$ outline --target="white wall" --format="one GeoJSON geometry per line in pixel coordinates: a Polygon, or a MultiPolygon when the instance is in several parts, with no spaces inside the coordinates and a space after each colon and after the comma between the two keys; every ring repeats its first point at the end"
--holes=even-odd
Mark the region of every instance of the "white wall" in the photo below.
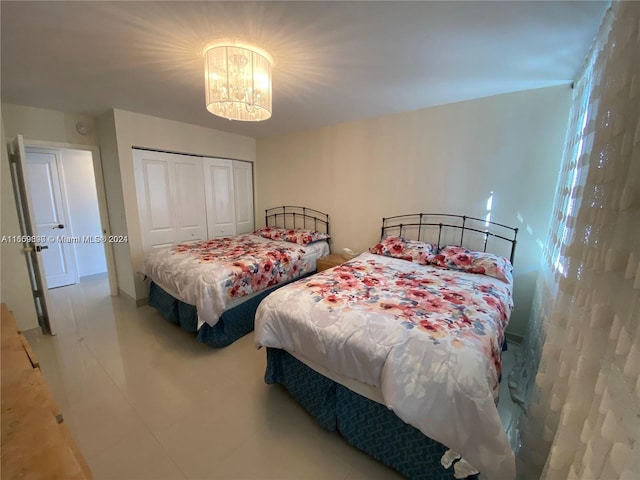
{"type": "Polygon", "coordinates": [[[381,218],[405,213],[436,212],[463,214],[484,218],[487,198],[494,191],[492,220],[521,228],[515,259],[514,301],[516,305],[509,331],[517,336],[524,333],[540,259],[540,242],[546,234],[566,130],[571,94],[567,85],[491,97],[333,126],[302,133],[257,139],[256,183],[260,186],[256,197],[257,226],[263,221],[264,208],[287,204],[304,205],[329,213],[334,252],[348,246],[357,251],[363,251],[379,239],[381,218]]]}
{"type": "Polygon", "coordinates": [[[119,288],[128,295],[137,300],[145,299],[149,293],[140,275],[135,273],[143,257],[137,202],[132,151],[133,146],[166,151],[236,159],[256,162],[255,138],[231,134],[202,127],[116,109],[100,117],[99,124],[105,179],[107,186],[107,195],[111,197],[109,207],[113,235],[128,235],[129,244],[114,245],[118,272],[119,288]]]}
{"type": "MultiPolygon", "coordinates": [[[[21,243],[6,243],[0,243],[0,299],[14,314],[19,330],[26,330],[38,327],[38,322],[28,274],[27,263],[21,243]]],[[[1,208],[0,213],[0,235],[21,235],[13,189],[6,142],[4,122],[2,120],[0,158],[1,162],[0,193],[1,208]]]]}
{"type": "MultiPolygon", "coordinates": [[[[62,179],[66,193],[70,223],[68,231],[74,237],[99,236],[103,234],[99,213],[97,192],[95,182],[92,154],[88,151],[65,149],[61,149],[62,179]]],[[[79,277],[107,272],[107,267],[104,245],[100,243],[86,243],[73,243],[79,277]]]]}

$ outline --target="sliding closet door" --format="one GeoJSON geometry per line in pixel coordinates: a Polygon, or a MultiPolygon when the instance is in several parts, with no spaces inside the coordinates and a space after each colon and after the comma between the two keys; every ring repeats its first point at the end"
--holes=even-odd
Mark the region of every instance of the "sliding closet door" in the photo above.
{"type": "Polygon", "coordinates": [[[254,225],[253,184],[252,163],[244,161],[233,161],[233,167],[235,199],[236,234],[252,233],[255,230],[254,225]]]}
{"type": "Polygon", "coordinates": [[[209,238],[228,236],[236,235],[234,199],[233,160],[210,158],[203,158],[204,166],[204,184],[205,190],[208,234],[209,238]]]}
{"type": "Polygon", "coordinates": [[[202,182],[202,163],[200,158],[182,155],[145,150],[133,149],[134,167],[142,242],[144,251],[181,242],[206,238],[206,218],[204,196],[204,186],[202,182]]]}
{"type": "Polygon", "coordinates": [[[175,227],[178,242],[207,240],[205,193],[202,180],[203,176],[202,158],[179,155],[174,164],[175,206],[175,227]]]}

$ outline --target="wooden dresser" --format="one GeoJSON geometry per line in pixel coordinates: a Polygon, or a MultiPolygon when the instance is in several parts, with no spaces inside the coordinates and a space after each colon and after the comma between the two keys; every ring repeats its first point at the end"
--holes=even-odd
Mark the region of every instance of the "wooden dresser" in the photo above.
{"type": "Polygon", "coordinates": [[[1,306],[1,424],[1,477],[8,479],[62,479],[66,480],[91,479],[92,475],[83,457],[65,424],[40,372],[39,365],[24,336],[19,332],[13,316],[4,303],[1,306]]]}

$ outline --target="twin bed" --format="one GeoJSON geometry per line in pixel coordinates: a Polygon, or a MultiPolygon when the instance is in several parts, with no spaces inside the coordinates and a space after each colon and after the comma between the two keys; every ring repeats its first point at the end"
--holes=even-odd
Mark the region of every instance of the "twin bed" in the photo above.
{"type": "Polygon", "coordinates": [[[488,479],[515,479],[515,460],[496,407],[506,326],[512,309],[512,266],[518,229],[472,217],[427,214],[407,215],[383,219],[381,242],[344,264],[314,275],[316,259],[328,253],[328,216],[314,210],[283,207],[267,210],[267,228],[249,238],[220,240],[211,251],[212,245],[184,245],[172,249],[173,261],[145,259],[145,274],[152,278],[149,303],[184,329],[198,332],[198,339],[216,347],[226,345],[255,328],[256,345],[267,349],[266,383],[282,384],[326,429],[340,432],[349,442],[411,479],[475,478],[479,470],[488,479]],[[304,229],[294,235],[309,235],[301,246],[289,239],[289,245],[260,238],[284,235],[280,229],[304,229]],[[211,267],[213,256],[223,260],[215,272],[199,270],[203,265],[211,267]],[[314,236],[322,225],[326,239],[314,236]],[[241,297],[249,298],[238,306],[234,302],[241,297]],[[296,225],[281,222],[290,217],[296,225]],[[258,258],[268,258],[267,268],[258,258]]]}

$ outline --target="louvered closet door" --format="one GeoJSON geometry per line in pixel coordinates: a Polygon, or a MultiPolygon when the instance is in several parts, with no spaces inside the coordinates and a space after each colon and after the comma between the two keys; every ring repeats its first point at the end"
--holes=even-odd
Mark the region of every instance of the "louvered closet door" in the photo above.
{"type": "Polygon", "coordinates": [[[233,172],[234,178],[235,200],[236,234],[252,233],[255,230],[254,225],[253,186],[252,163],[244,161],[233,161],[233,172]]]}
{"type": "Polygon", "coordinates": [[[204,171],[207,220],[208,237],[210,238],[236,235],[234,199],[233,161],[224,159],[210,158],[204,158],[204,171]]]}

